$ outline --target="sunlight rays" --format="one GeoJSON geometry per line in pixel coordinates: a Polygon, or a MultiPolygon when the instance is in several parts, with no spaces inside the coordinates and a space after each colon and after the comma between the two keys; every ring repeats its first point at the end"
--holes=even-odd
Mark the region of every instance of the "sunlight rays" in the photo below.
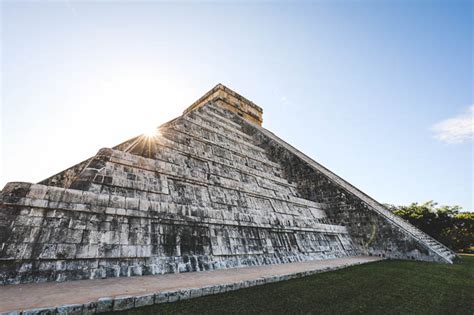
{"type": "Polygon", "coordinates": [[[158,148],[158,144],[162,136],[159,127],[149,128],[142,134],[133,139],[133,140],[124,151],[129,153],[136,154],[149,158],[153,158],[158,148]]]}
{"type": "Polygon", "coordinates": [[[148,128],[144,130],[143,135],[144,136],[148,138],[152,138],[158,136],[159,136],[159,131],[157,127],[151,127],[153,128],[148,128]]]}

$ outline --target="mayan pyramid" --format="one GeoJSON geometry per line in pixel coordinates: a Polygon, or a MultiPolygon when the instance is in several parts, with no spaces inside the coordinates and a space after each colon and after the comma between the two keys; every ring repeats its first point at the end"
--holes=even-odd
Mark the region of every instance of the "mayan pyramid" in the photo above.
{"type": "Polygon", "coordinates": [[[18,182],[8,183],[1,192],[0,211],[0,283],[5,284],[148,275],[283,263],[361,255],[451,263],[455,255],[451,250],[393,214],[376,201],[261,126],[263,112],[260,107],[224,86],[219,84],[184,111],[183,115],[159,127],[153,136],[141,135],[111,148],[100,149],[96,155],[37,184],[18,182]]]}

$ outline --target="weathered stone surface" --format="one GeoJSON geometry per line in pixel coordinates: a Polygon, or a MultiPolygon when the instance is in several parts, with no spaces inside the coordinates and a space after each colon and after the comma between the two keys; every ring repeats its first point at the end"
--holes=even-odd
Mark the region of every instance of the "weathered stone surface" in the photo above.
{"type": "Polygon", "coordinates": [[[160,127],[156,137],[139,136],[112,148],[101,149],[95,156],[39,183],[8,183],[0,194],[0,283],[5,284],[148,275],[209,270],[242,266],[273,264],[367,254],[393,258],[450,262],[455,254],[412,226],[391,214],[378,203],[260,126],[262,109],[224,86],[218,86],[194,104],[180,117],[160,127]]]}
{"type": "Polygon", "coordinates": [[[83,312],[83,304],[73,304],[69,305],[63,305],[57,308],[57,314],[66,315],[81,315],[83,312]]]}
{"type": "Polygon", "coordinates": [[[153,305],[155,300],[155,294],[149,294],[147,295],[136,296],[135,298],[134,307],[140,307],[144,306],[153,305]]]}
{"type": "Polygon", "coordinates": [[[207,286],[202,288],[202,296],[210,295],[213,294],[214,287],[212,286],[207,286]]]}
{"type": "Polygon", "coordinates": [[[98,313],[109,312],[113,310],[113,302],[114,302],[113,298],[107,297],[102,297],[104,298],[99,298],[97,302],[96,311],[98,313]]]}
{"type": "Polygon", "coordinates": [[[177,292],[170,292],[167,294],[168,298],[168,302],[175,302],[179,300],[179,293],[177,292]]]}
{"type": "Polygon", "coordinates": [[[201,297],[203,294],[203,292],[201,288],[194,288],[190,289],[190,296],[188,297],[193,298],[201,297]]]}
{"type": "Polygon", "coordinates": [[[21,314],[24,315],[52,315],[56,313],[56,308],[35,308],[37,309],[23,310],[21,314]]]}
{"type": "Polygon", "coordinates": [[[191,289],[182,289],[177,292],[178,295],[178,299],[181,300],[185,300],[190,298],[191,289]]]}
{"type": "Polygon", "coordinates": [[[135,297],[131,296],[119,296],[114,299],[113,306],[113,311],[120,311],[130,309],[134,307],[135,297]]]}
{"type": "Polygon", "coordinates": [[[87,315],[96,314],[97,310],[97,301],[92,301],[94,302],[90,302],[83,305],[82,314],[83,315],[87,315]]]}
{"type": "Polygon", "coordinates": [[[155,298],[154,303],[157,304],[165,303],[169,302],[169,292],[160,292],[156,294],[155,293],[155,298]]]}

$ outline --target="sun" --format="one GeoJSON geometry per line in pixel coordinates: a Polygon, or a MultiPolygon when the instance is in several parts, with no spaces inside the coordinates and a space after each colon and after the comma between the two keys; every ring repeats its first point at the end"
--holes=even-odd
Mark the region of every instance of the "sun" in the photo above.
{"type": "Polygon", "coordinates": [[[155,137],[159,135],[159,131],[157,127],[150,127],[146,129],[145,128],[143,135],[149,138],[155,137]]]}

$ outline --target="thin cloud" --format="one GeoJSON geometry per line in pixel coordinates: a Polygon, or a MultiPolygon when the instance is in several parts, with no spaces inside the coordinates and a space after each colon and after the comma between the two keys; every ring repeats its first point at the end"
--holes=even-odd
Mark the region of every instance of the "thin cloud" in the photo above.
{"type": "Polygon", "coordinates": [[[462,143],[470,141],[474,138],[474,105],[471,105],[465,112],[459,115],[442,121],[433,126],[432,129],[435,134],[435,138],[441,141],[448,143],[462,143]]]}
{"type": "Polygon", "coordinates": [[[68,8],[76,18],[77,16],[78,18],[78,14],[76,9],[72,4],[70,0],[65,0],[65,3],[68,8]]]}
{"type": "Polygon", "coordinates": [[[288,98],[286,96],[282,96],[280,99],[280,102],[285,105],[287,105],[289,102],[288,98]]]}

